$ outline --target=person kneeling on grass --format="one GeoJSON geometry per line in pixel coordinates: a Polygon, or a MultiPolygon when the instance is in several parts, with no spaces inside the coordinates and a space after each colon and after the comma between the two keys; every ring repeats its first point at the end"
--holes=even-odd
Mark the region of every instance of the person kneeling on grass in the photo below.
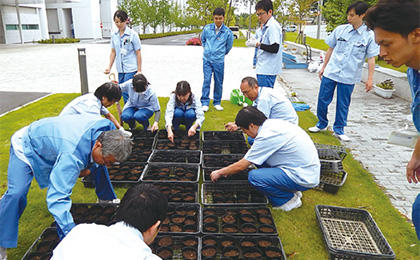
{"type": "Polygon", "coordinates": [[[213,182],[217,181],[220,177],[226,177],[244,170],[248,168],[253,162],[258,168],[250,171],[248,177],[248,181],[258,190],[262,191],[268,198],[274,208],[288,211],[301,206],[302,191],[315,187],[319,184],[320,174],[320,163],[317,151],[311,139],[306,132],[296,125],[281,119],[267,119],[265,115],[255,107],[246,107],[238,112],[235,121],[236,125],[240,127],[244,133],[255,139],[254,143],[243,159],[224,168],[211,172],[211,178],[213,182]]]}
{"type": "Polygon", "coordinates": [[[155,113],[154,119],[155,121],[151,129],[152,132],[158,130],[158,124],[160,117],[160,107],[158,99],[153,89],[149,87],[150,83],[147,81],[146,77],[142,74],[137,74],[132,79],[127,81],[120,85],[121,89],[123,93],[128,93],[128,99],[123,109],[121,117],[122,121],[127,122],[131,130],[135,130],[136,121],[143,125],[144,130],[147,130],[149,125],[149,118],[155,113]]]}
{"type": "Polygon", "coordinates": [[[167,106],[165,116],[166,126],[168,134],[168,139],[172,142],[174,142],[174,135],[172,129],[172,125],[175,131],[177,131],[180,124],[184,124],[188,132],[188,136],[192,136],[196,134],[196,130],[203,124],[204,119],[204,113],[202,109],[200,101],[191,91],[190,85],[186,80],[178,82],[175,90],[170,96],[167,106]]]}
{"type": "Polygon", "coordinates": [[[159,231],[160,225],[166,217],[168,204],[166,196],[151,184],[146,184],[138,184],[128,189],[121,202],[117,210],[116,217],[117,223],[109,226],[94,224],[79,224],[62,240],[54,250],[52,259],[61,259],[59,260],[74,259],[123,259],[128,260],[133,259],[139,259],[156,260],[161,258],[151,252],[153,251],[147,246],[153,242],[159,231]]]}

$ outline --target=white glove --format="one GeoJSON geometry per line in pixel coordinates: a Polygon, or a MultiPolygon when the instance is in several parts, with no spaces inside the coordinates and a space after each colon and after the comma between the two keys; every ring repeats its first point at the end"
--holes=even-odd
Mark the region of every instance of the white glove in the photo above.
{"type": "Polygon", "coordinates": [[[129,131],[126,131],[122,126],[121,128],[117,129],[122,132],[122,134],[128,137],[131,137],[132,135],[133,134],[129,131]]]}
{"type": "Polygon", "coordinates": [[[252,47],[256,47],[257,40],[253,38],[248,39],[245,43],[247,45],[245,46],[252,47]]]}

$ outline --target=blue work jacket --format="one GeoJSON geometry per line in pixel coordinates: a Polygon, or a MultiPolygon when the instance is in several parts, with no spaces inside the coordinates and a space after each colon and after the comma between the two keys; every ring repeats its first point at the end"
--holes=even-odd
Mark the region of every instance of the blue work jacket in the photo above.
{"type": "Polygon", "coordinates": [[[219,32],[216,35],[216,27],[214,23],[205,26],[202,32],[201,37],[202,45],[204,49],[203,58],[206,61],[213,63],[223,63],[225,55],[227,55],[232,48],[233,42],[233,35],[230,29],[223,24],[222,25],[219,32]]]}

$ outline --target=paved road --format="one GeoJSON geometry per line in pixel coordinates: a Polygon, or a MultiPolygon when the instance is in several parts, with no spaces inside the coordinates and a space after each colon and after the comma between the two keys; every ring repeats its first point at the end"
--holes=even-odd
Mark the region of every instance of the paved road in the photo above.
{"type": "Polygon", "coordinates": [[[141,44],[156,45],[171,45],[184,46],[188,40],[194,37],[198,37],[198,33],[196,34],[187,34],[171,36],[161,38],[151,39],[147,39],[140,41],[143,43],[141,44]]]}
{"type": "Polygon", "coordinates": [[[11,110],[26,104],[29,102],[33,101],[49,94],[50,93],[38,92],[14,92],[0,91],[0,115],[1,115],[11,110]]]}

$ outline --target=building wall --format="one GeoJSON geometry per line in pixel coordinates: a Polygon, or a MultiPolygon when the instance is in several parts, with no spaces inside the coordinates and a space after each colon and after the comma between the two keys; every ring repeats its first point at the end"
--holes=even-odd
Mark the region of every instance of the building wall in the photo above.
{"type": "MultiPolygon", "coordinates": [[[[28,42],[37,41],[41,39],[41,35],[39,15],[37,9],[38,8],[26,7],[19,7],[19,9],[22,27],[22,34],[23,42],[28,42]]],[[[3,22],[5,29],[5,43],[20,43],[20,34],[19,32],[17,12],[15,7],[3,6],[2,9],[2,14],[3,22]]]]}
{"type": "Polygon", "coordinates": [[[4,34],[5,29],[3,23],[2,14],[2,10],[0,7],[0,44],[4,44],[5,42],[5,32],[4,34]]]}

